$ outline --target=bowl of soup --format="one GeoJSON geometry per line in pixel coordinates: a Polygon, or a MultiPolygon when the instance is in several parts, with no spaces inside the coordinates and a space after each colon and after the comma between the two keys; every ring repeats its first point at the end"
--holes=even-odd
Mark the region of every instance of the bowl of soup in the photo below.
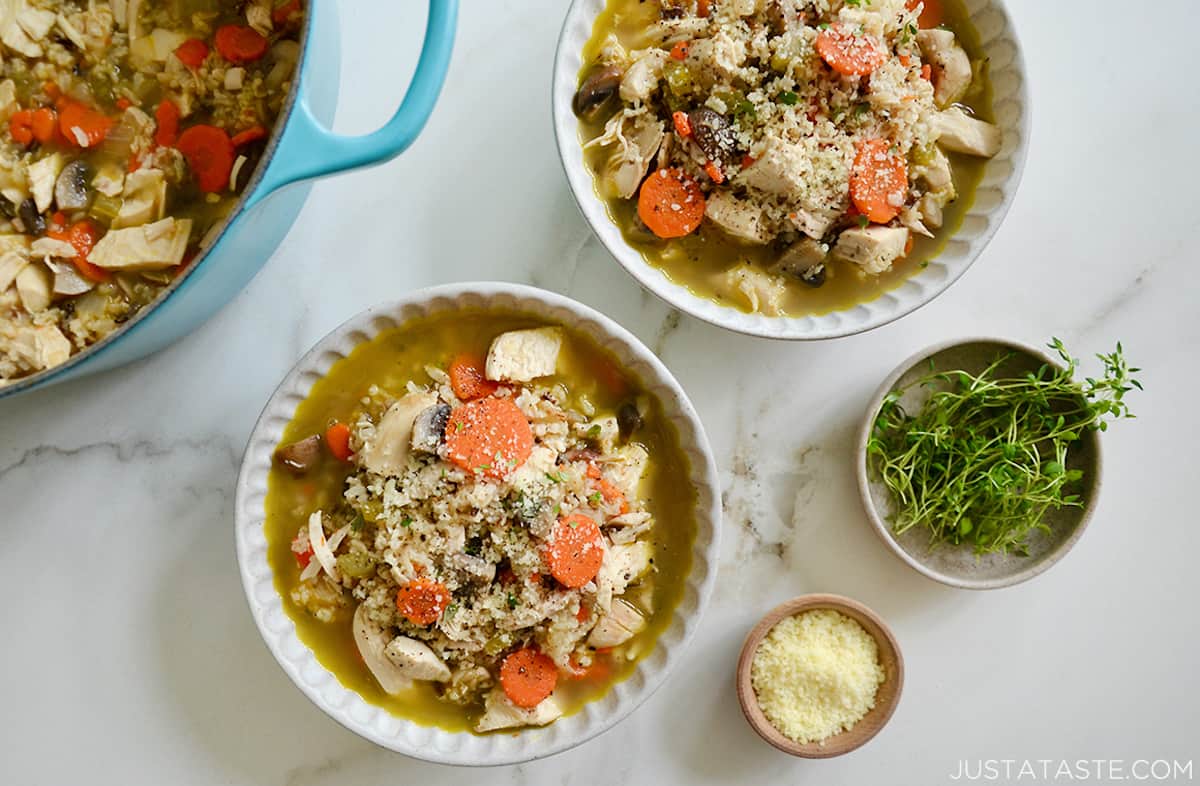
{"type": "Polygon", "coordinates": [[[586,741],[626,717],[660,685],[685,649],[708,599],[716,571],[720,524],[719,482],[703,429],[683,390],[652,353],[610,319],[565,297],[515,284],[465,284],[428,289],[357,315],[317,344],[282,382],[253,431],[243,462],[235,505],[237,549],[248,600],[265,642],[290,678],[322,709],[354,732],[395,751],[431,761],[473,765],[512,763],[550,755],[586,741]]]}
{"type": "Polygon", "coordinates": [[[0,74],[0,320],[0,398],[118,366],[161,348],[198,326],[244,286],[273,253],[298,215],[313,178],[388,160],[411,145],[428,118],[446,75],[458,0],[430,0],[426,39],[415,74],[397,114],[377,133],[353,140],[329,132],[338,91],[340,51],[336,0],[67,0],[29,4],[22,0],[9,9],[0,74]]]}
{"type": "Polygon", "coordinates": [[[686,313],[738,332],[778,339],[823,339],[863,332],[899,318],[942,294],[978,258],[1007,213],[1019,183],[1027,148],[1029,113],[1020,44],[999,0],[887,0],[865,4],[740,0],[573,0],[561,32],[553,77],[554,122],[558,147],[573,194],[588,223],[619,263],[645,287],[686,313]]]}

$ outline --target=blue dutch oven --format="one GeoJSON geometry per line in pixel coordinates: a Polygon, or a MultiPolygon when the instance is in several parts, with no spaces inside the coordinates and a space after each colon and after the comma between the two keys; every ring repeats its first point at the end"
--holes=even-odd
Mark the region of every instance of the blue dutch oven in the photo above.
{"type": "Polygon", "coordinates": [[[383,128],[366,136],[353,138],[336,135],[328,130],[334,116],[340,75],[340,50],[337,0],[308,0],[306,27],[302,35],[298,73],[263,158],[217,240],[167,290],[114,333],[59,366],[0,388],[0,399],[113,368],[151,354],[180,339],[212,316],[250,281],[283,240],[293,224],[311,188],[311,179],[385,162],[399,155],[412,144],[429,118],[445,79],[452,48],[459,0],[431,0],[423,47],[412,82],[397,112],[383,128]]]}

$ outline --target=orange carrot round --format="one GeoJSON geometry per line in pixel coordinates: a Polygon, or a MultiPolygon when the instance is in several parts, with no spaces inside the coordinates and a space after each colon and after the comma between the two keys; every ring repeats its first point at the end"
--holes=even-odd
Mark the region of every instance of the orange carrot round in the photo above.
{"type": "Polygon", "coordinates": [[[325,435],[325,443],[331,454],[341,461],[349,461],[353,455],[349,444],[351,433],[350,429],[345,423],[335,422],[327,428],[325,435]]]}
{"type": "Polygon", "coordinates": [[[868,75],[885,62],[888,54],[875,38],[865,35],[859,35],[842,24],[834,24],[820,33],[817,39],[816,48],[821,57],[832,69],[844,75],[868,75]]]}
{"type": "Polygon", "coordinates": [[[596,522],[584,514],[575,513],[561,519],[555,527],[544,553],[544,557],[554,578],[566,588],[577,589],[587,584],[598,574],[604,555],[603,540],[596,522]]]}
{"type": "Polygon", "coordinates": [[[15,112],[9,119],[9,133],[14,142],[21,145],[28,145],[32,143],[34,139],[33,130],[33,111],[26,109],[15,112]]]}
{"type": "Polygon", "coordinates": [[[553,660],[534,648],[528,647],[510,653],[504,659],[500,668],[500,683],[505,694],[515,706],[530,710],[552,694],[557,684],[558,674],[557,668],[553,660]]]}
{"type": "Polygon", "coordinates": [[[908,174],[906,162],[899,156],[892,153],[887,141],[882,139],[870,139],[858,144],[850,180],[850,192],[855,208],[870,221],[877,224],[885,224],[900,214],[908,186],[908,174]]]}
{"type": "Polygon", "coordinates": [[[909,0],[906,4],[907,9],[911,11],[916,9],[919,4],[924,3],[924,7],[919,17],[918,22],[919,27],[925,29],[930,29],[943,24],[944,16],[941,0],[909,0]]]}
{"type": "Polygon", "coordinates": [[[53,109],[48,107],[36,109],[32,114],[32,130],[34,138],[39,142],[44,144],[59,141],[57,112],[53,109]]]}
{"type": "Polygon", "coordinates": [[[78,147],[93,148],[103,142],[114,123],[113,119],[79,101],[63,98],[58,103],[60,133],[67,142],[78,147]]]}
{"type": "Polygon", "coordinates": [[[235,158],[235,148],[228,134],[222,129],[214,126],[201,124],[187,129],[179,136],[176,145],[187,161],[201,190],[210,193],[220,192],[227,187],[235,158]]]}
{"type": "Polygon", "coordinates": [[[679,41],[674,44],[669,53],[670,57],[675,60],[680,61],[686,60],[689,52],[690,46],[687,41],[679,41]]]}
{"type": "Polygon", "coordinates": [[[698,229],[704,218],[706,203],[703,193],[696,181],[680,169],[659,169],[642,184],[638,200],[638,214],[642,221],[656,236],[666,239],[682,237],[698,229]]]}
{"type": "Polygon", "coordinates": [[[449,365],[448,372],[452,388],[456,396],[463,401],[471,401],[489,396],[495,392],[499,387],[497,383],[486,378],[484,359],[477,355],[466,353],[456,356],[449,365]]]}
{"type": "Polygon", "coordinates": [[[187,67],[194,70],[199,69],[207,58],[210,50],[208,46],[202,39],[192,38],[185,41],[178,47],[174,51],[175,56],[187,67]]]}
{"type": "Polygon", "coordinates": [[[172,147],[177,143],[180,117],[180,111],[173,101],[165,98],[156,108],[155,117],[157,124],[154,140],[159,146],[172,147]]]}
{"type": "Polygon", "coordinates": [[[533,437],[530,425],[524,414],[511,399],[488,397],[469,402],[451,412],[446,429],[446,446],[448,459],[463,469],[499,478],[520,467],[530,456],[533,445],[533,437]]]}
{"type": "Polygon", "coordinates": [[[267,129],[260,125],[255,125],[234,135],[231,140],[235,148],[243,146],[267,137],[268,133],[267,129]]]}
{"type": "Polygon", "coordinates": [[[230,25],[219,27],[215,35],[214,42],[217,49],[223,58],[235,64],[245,64],[259,60],[266,54],[269,44],[267,39],[251,27],[243,25],[230,25]]]}
{"type": "Polygon", "coordinates": [[[401,615],[415,624],[424,626],[431,625],[439,619],[451,600],[451,594],[445,585],[431,579],[419,578],[399,588],[397,595],[397,607],[401,615]]]}

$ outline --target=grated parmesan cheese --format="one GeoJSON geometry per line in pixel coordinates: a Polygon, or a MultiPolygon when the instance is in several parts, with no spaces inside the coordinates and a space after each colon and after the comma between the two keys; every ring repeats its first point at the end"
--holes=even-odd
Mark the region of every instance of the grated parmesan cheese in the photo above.
{"type": "Polygon", "coordinates": [[[803,744],[822,741],[854,726],[874,707],[877,690],[884,680],[884,671],[879,663],[877,643],[858,622],[832,610],[814,610],[784,619],[772,628],[756,650],[751,667],[752,684],[761,709],[772,725],[788,738],[803,744]]]}

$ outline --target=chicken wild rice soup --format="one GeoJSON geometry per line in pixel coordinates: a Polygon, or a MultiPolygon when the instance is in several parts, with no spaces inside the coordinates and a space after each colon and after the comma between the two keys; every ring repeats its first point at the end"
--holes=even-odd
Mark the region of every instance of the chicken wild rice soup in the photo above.
{"type": "Polygon", "coordinates": [[[651,651],[681,598],[695,535],[694,490],[685,482],[689,465],[660,406],[608,353],[571,330],[521,316],[479,312],[457,312],[413,321],[362,344],[316,384],[287,428],[271,471],[265,524],[274,579],[300,637],[346,687],[397,715],[428,725],[478,732],[544,725],[600,696],[651,651]]]}
{"type": "Polygon", "coordinates": [[[219,229],[261,158],[270,132],[287,97],[300,54],[299,38],[305,7],[300,0],[0,0],[0,386],[54,367],[107,336],[158,297],[219,229]]]}
{"type": "Polygon", "coordinates": [[[957,229],[982,176],[984,163],[1001,149],[1001,131],[991,123],[991,88],[979,41],[959,0],[609,0],[583,53],[584,66],[574,103],[587,161],[612,219],[647,261],[696,294],[745,311],[780,317],[827,313],[873,299],[922,267],[957,229]]]}

